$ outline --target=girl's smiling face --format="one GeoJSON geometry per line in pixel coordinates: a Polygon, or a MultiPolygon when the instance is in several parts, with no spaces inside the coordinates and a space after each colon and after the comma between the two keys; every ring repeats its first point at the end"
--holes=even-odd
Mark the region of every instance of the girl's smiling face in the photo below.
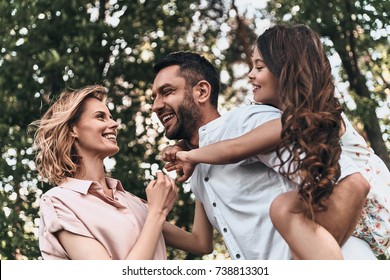
{"type": "Polygon", "coordinates": [[[278,81],[276,77],[272,74],[265,64],[256,46],[253,51],[251,59],[253,67],[248,75],[250,82],[253,86],[253,100],[258,103],[267,104],[280,108],[280,103],[278,93],[278,81]]]}

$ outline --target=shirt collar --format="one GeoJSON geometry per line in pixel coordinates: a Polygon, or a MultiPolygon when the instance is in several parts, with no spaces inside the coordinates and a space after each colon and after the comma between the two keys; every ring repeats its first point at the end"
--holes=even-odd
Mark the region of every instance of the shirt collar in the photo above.
{"type": "Polygon", "coordinates": [[[221,116],[213,120],[199,128],[198,133],[201,135],[206,133],[210,133],[212,131],[221,127],[224,121],[225,117],[226,116],[221,116]]]}
{"type": "MultiPolygon", "coordinates": [[[[69,177],[67,177],[64,182],[59,185],[59,187],[65,188],[83,194],[87,194],[90,187],[94,185],[96,186],[100,185],[98,183],[94,181],[78,179],[69,177]]],[[[125,192],[125,191],[120,181],[112,178],[106,177],[106,181],[109,188],[118,190],[119,191],[125,192]]]]}
{"type": "Polygon", "coordinates": [[[115,190],[120,191],[125,192],[125,191],[120,181],[119,180],[107,177],[106,176],[106,181],[109,188],[113,189],[117,189],[115,190]]]}

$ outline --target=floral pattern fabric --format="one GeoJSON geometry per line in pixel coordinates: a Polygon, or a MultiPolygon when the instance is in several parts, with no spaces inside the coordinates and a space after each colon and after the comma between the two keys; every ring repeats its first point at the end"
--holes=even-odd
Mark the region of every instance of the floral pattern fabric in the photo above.
{"type": "Polygon", "coordinates": [[[389,254],[390,252],[390,172],[384,163],[366,143],[363,137],[354,129],[349,121],[343,116],[346,127],[346,131],[341,140],[342,152],[351,158],[356,165],[361,169],[361,173],[370,184],[371,188],[366,200],[364,208],[353,235],[368,242],[376,255],[389,254]]]}

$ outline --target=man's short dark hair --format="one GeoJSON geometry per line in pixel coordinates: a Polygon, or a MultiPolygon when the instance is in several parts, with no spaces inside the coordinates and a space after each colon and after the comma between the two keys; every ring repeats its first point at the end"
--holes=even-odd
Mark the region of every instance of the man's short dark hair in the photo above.
{"type": "Polygon", "coordinates": [[[196,53],[180,51],[171,53],[164,57],[153,65],[153,70],[156,75],[163,69],[170,66],[177,65],[179,66],[179,70],[178,75],[184,78],[187,84],[192,87],[196,85],[200,80],[206,80],[211,86],[211,94],[210,101],[213,106],[217,107],[218,103],[218,97],[220,89],[219,73],[213,65],[204,57],[196,53]]]}

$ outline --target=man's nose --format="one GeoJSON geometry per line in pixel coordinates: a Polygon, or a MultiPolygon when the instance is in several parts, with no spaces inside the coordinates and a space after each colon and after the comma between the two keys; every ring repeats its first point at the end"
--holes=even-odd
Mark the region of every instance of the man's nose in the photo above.
{"type": "Polygon", "coordinates": [[[154,112],[158,112],[160,109],[164,107],[164,105],[161,98],[160,99],[159,95],[156,95],[154,101],[153,99],[152,110],[154,112]]]}

